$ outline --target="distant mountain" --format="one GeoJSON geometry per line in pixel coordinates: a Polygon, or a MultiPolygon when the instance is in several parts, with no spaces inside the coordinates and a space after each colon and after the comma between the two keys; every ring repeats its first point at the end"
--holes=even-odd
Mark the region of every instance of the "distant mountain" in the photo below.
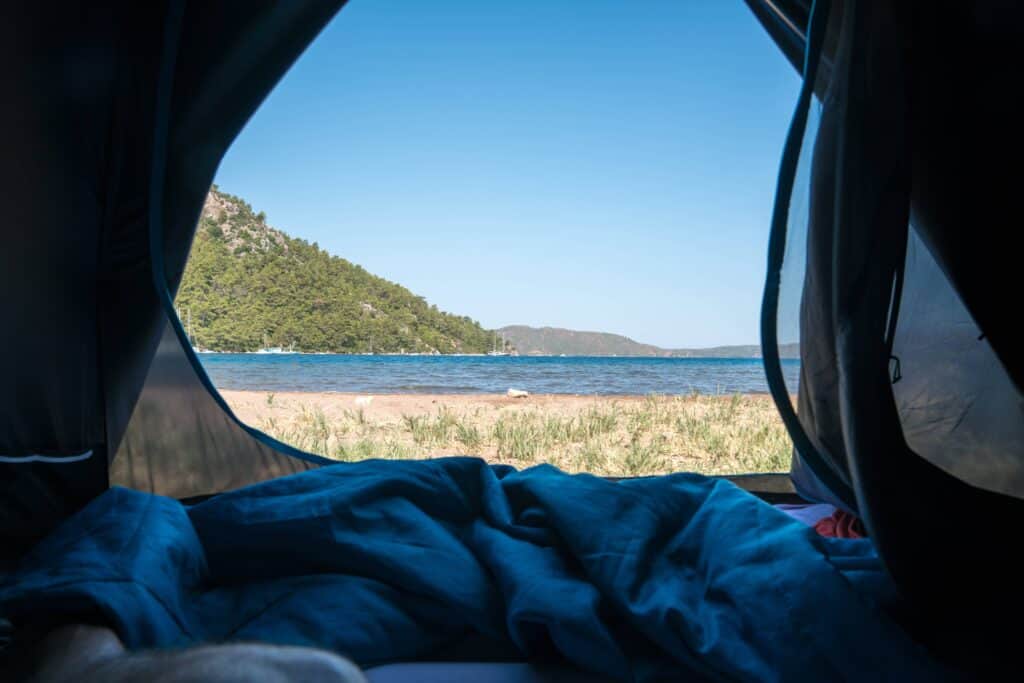
{"type": "Polygon", "coordinates": [[[291,347],[300,351],[357,352],[483,353],[493,348],[493,334],[468,317],[443,312],[406,288],[369,273],[361,267],[268,225],[263,212],[256,213],[247,202],[213,187],[207,196],[175,304],[196,345],[210,350],[251,351],[264,347],[291,347]]]}
{"type": "MultiPolygon", "coordinates": [[[[547,327],[537,328],[513,324],[497,330],[522,355],[636,356],[651,357],[741,358],[761,358],[760,345],[723,346],[695,349],[667,349],[639,342],[621,335],[547,327]]],[[[784,358],[799,358],[799,348],[797,344],[781,344],[780,355],[784,358]]]]}

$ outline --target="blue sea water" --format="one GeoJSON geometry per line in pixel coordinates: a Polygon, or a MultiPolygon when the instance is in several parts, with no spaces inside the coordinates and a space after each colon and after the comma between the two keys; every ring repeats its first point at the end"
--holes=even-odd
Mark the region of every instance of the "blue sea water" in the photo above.
{"type": "MultiPolygon", "coordinates": [[[[221,389],[275,391],[386,393],[503,393],[512,387],[533,393],[610,395],[687,394],[695,391],[705,394],[768,391],[761,359],[693,358],[473,356],[422,356],[267,354],[199,354],[199,358],[216,386],[221,389]]],[[[799,360],[782,360],[789,391],[795,391],[799,372],[799,360]]]]}

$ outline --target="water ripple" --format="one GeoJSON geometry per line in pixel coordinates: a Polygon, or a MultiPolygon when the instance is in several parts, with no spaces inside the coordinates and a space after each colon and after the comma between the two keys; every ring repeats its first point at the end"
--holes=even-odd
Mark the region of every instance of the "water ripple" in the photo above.
{"type": "MultiPolygon", "coordinates": [[[[202,363],[217,388],[239,390],[378,393],[502,393],[511,388],[524,389],[532,393],[609,395],[686,394],[695,391],[705,394],[768,391],[760,359],[684,358],[415,356],[199,354],[202,363]]],[[[796,391],[800,362],[785,359],[782,364],[789,391],[796,391]]]]}

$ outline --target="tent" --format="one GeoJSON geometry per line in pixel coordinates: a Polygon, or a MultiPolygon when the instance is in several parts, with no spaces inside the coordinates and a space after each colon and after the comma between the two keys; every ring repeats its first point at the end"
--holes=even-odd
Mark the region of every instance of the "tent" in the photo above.
{"type": "MultiPolygon", "coordinates": [[[[970,673],[1011,661],[1013,634],[1002,625],[1024,609],[1011,542],[1024,514],[1024,376],[1016,318],[1015,179],[1011,169],[1024,136],[1003,92],[1019,78],[1024,9],[1012,2],[893,4],[794,0],[747,0],[748,6],[805,80],[780,166],[762,318],[762,343],[770,387],[795,445],[791,483],[804,498],[836,504],[862,517],[882,567],[898,592],[885,613],[941,664],[970,673]],[[782,378],[777,351],[780,340],[801,344],[801,379],[796,407],[782,378]]],[[[195,358],[172,304],[205,195],[224,152],[269,91],[344,1],[194,3],[164,0],[158,2],[64,3],[58,8],[10,3],[0,8],[0,66],[4,73],[0,128],[5,137],[0,176],[5,213],[0,265],[0,571],[10,571],[33,546],[115,485],[191,503],[216,501],[248,485],[321,469],[328,461],[282,444],[237,420],[195,358]]],[[[789,480],[756,475],[734,481],[769,501],[792,495],[789,480]]]]}

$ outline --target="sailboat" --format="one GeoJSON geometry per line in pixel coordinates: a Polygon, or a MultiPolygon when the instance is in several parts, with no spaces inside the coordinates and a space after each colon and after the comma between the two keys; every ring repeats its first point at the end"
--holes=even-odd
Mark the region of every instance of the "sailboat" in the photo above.
{"type": "MultiPolygon", "coordinates": [[[[186,321],[185,325],[186,335],[190,343],[192,349],[194,353],[213,353],[213,352],[203,348],[199,344],[192,325],[190,307],[186,311],[186,321]]],[[[178,311],[179,320],[180,318],[180,311],[178,311]]]]}
{"type": "Polygon", "coordinates": [[[487,353],[488,356],[505,356],[509,355],[507,351],[505,351],[505,342],[502,334],[502,339],[501,350],[499,351],[497,342],[498,334],[496,331],[494,334],[494,346],[493,350],[487,353]]]}
{"type": "Polygon", "coordinates": [[[288,349],[282,347],[267,347],[267,335],[264,333],[264,347],[253,352],[257,354],[289,354],[294,353],[294,341],[288,349]]]}

